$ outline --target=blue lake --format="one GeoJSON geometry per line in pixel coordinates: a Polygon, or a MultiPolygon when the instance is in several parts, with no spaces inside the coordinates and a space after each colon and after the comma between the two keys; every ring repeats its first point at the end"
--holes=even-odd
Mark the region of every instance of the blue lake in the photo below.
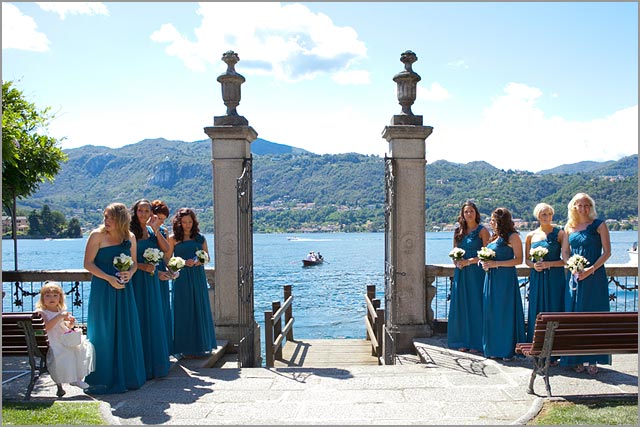
{"type": "MultiPolygon", "coordinates": [[[[272,301],[283,299],[283,285],[292,285],[294,297],[295,336],[301,338],[365,338],[364,318],[365,313],[364,296],[368,284],[375,284],[380,296],[384,292],[384,233],[314,233],[310,234],[254,234],[254,263],[255,311],[256,321],[262,326],[265,311],[270,309],[272,301]],[[302,258],[310,251],[321,251],[326,261],[324,265],[302,268],[302,258]]],[[[18,240],[18,266],[20,270],[35,270],[82,269],[86,239],[18,240]]],[[[428,264],[451,264],[448,254],[452,246],[452,233],[448,232],[426,233],[426,260],[428,264]]],[[[637,231],[612,231],[612,255],[607,264],[626,264],[629,259],[626,251],[638,238],[637,231]]],[[[2,240],[2,270],[14,270],[13,240],[2,240]]],[[[213,257],[213,235],[207,233],[206,237],[213,257]]],[[[9,284],[3,284],[4,291],[10,291],[9,284]]]]}

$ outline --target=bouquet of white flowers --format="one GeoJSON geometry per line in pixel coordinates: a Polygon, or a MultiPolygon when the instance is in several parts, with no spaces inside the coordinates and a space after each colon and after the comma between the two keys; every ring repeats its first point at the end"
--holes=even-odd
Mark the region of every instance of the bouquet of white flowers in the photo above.
{"type": "Polygon", "coordinates": [[[461,248],[455,247],[449,253],[449,257],[451,257],[454,261],[458,261],[462,260],[465,253],[465,250],[461,248]]]}
{"type": "Polygon", "coordinates": [[[167,263],[166,265],[168,270],[171,272],[174,279],[178,277],[178,274],[181,269],[184,268],[185,264],[185,260],[183,258],[179,257],[171,257],[167,263]]]}
{"type": "Polygon", "coordinates": [[[113,259],[113,264],[118,271],[115,275],[119,277],[119,272],[120,272],[127,271],[131,268],[133,264],[133,260],[131,256],[122,253],[113,259]]]}
{"type": "Polygon", "coordinates": [[[491,249],[486,247],[482,247],[477,253],[477,255],[482,261],[486,261],[494,259],[496,255],[495,251],[491,249]]]}
{"type": "Polygon", "coordinates": [[[548,249],[544,247],[537,247],[535,248],[531,248],[529,254],[531,258],[532,261],[537,262],[542,261],[542,260],[548,253],[548,249]]]}
{"type": "MultiPolygon", "coordinates": [[[[488,261],[494,259],[496,255],[495,251],[487,247],[481,247],[481,248],[477,253],[478,258],[482,261],[488,261]]],[[[488,269],[484,268],[485,271],[488,271],[488,269]]]]}
{"type": "Polygon", "coordinates": [[[576,254],[570,257],[567,262],[566,268],[568,268],[574,276],[575,275],[584,270],[589,263],[587,259],[583,256],[576,254]]]}
{"type": "MultiPolygon", "coordinates": [[[[163,259],[164,255],[164,253],[158,249],[149,247],[150,248],[145,249],[143,256],[147,263],[151,264],[155,266],[163,259]]],[[[151,276],[153,276],[155,272],[150,272],[151,276]]]]}
{"type": "Polygon", "coordinates": [[[198,262],[199,260],[202,265],[207,264],[209,261],[209,257],[206,251],[202,250],[198,250],[195,254],[196,255],[196,259],[198,262]]]}

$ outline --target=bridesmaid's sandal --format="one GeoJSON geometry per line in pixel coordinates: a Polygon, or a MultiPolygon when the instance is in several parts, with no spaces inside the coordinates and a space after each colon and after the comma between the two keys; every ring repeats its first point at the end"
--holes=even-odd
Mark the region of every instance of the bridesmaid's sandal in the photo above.
{"type": "Polygon", "coordinates": [[[582,365],[577,365],[574,367],[574,371],[578,373],[584,372],[585,371],[585,367],[582,365]]]}
{"type": "Polygon", "coordinates": [[[459,348],[458,351],[462,352],[466,352],[470,350],[467,348],[462,347],[464,348],[459,348]]]}
{"type": "Polygon", "coordinates": [[[587,371],[589,375],[595,376],[598,372],[598,367],[595,365],[590,365],[587,367],[587,371]]]}

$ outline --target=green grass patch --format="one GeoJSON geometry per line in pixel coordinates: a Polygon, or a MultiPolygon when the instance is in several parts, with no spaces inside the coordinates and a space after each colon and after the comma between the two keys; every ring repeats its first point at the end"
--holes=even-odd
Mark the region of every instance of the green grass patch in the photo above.
{"type": "Polygon", "coordinates": [[[100,414],[98,402],[16,402],[2,401],[2,425],[108,425],[100,414]]]}
{"type": "Polygon", "coordinates": [[[616,399],[604,398],[596,400],[564,401],[549,401],[545,402],[541,411],[528,425],[638,425],[638,399],[616,399]]]}

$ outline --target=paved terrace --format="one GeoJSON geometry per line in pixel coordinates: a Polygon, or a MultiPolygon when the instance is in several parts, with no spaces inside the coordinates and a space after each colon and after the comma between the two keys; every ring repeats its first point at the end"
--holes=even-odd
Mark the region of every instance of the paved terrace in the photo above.
{"type": "MultiPolygon", "coordinates": [[[[103,402],[103,410],[111,424],[168,424],[191,425],[225,424],[230,425],[338,424],[419,425],[423,424],[478,425],[524,424],[540,410],[545,394],[543,379],[537,378],[535,390],[539,395],[528,395],[526,390],[531,371],[530,362],[523,359],[507,362],[491,360],[478,356],[445,349],[446,337],[440,336],[423,340],[418,349],[425,362],[419,363],[416,356],[402,356],[396,366],[343,366],[328,368],[283,367],[279,368],[202,368],[203,360],[183,360],[174,362],[168,377],[147,382],[141,389],[117,395],[86,396],[78,388],[66,385],[67,393],[61,401],[84,401],[97,400],[103,402]]],[[[596,378],[561,367],[551,368],[551,385],[554,399],[571,399],[593,395],[603,396],[638,396],[637,355],[613,355],[613,366],[602,366],[596,378]]],[[[47,374],[36,383],[32,401],[55,401],[55,386],[47,374]]],[[[27,375],[3,386],[3,400],[22,399],[28,379],[27,375]]],[[[9,377],[6,372],[26,363],[23,359],[3,358],[3,381],[9,377]]]]}

